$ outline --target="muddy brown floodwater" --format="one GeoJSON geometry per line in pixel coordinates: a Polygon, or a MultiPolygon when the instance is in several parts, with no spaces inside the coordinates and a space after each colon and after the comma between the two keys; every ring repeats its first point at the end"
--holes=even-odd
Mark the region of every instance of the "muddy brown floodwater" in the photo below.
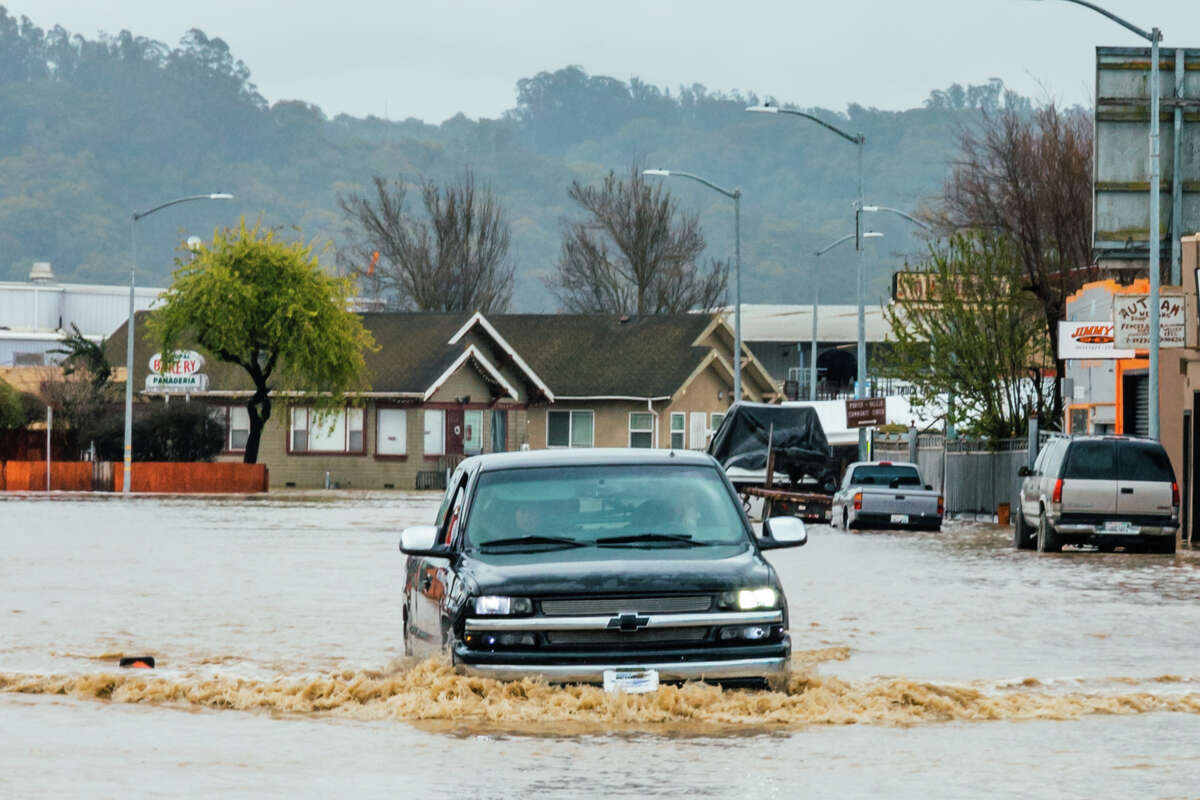
{"type": "Polygon", "coordinates": [[[702,684],[664,687],[652,695],[610,697],[597,688],[463,677],[438,662],[408,663],[399,637],[403,558],[395,548],[402,527],[431,520],[438,498],[427,494],[361,493],[232,499],[9,496],[0,507],[0,796],[332,796],[569,797],[1200,797],[1200,553],[1184,549],[1174,557],[1080,552],[1043,556],[1011,549],[1009,530],[983,523],[949,523],[942,533],[844,533],[815,525],[807,547],[770,553],[788,594],[794,648],[793,679],[785,692],[729,690],[702,684]],[[155,655],[154,671],[117,669],[122,655],[155,655]]]}

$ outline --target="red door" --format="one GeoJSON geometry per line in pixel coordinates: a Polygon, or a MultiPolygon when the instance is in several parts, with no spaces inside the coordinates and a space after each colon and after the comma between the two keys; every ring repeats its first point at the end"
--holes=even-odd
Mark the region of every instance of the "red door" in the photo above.
{"type": "Polygon", "coordinates": [[[462,408],[456,409],[447,409],[445,414],[446,426],[446,445],[445,452],[449,455],[460,455],[464,453],[463,443],[464,431],[464,416],[462,408]]]}

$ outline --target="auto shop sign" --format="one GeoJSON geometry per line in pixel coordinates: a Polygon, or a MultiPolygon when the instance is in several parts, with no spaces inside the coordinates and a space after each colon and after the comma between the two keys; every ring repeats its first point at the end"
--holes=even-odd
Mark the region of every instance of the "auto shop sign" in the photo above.
{"type": "Polygon", "coordinates": [[[1059,321],[1058,326],[1058,358],[1063,359],[1118,359],[1133,358],[1135,353],[1134,349],[1117,349],[1114,345],[1113,323],[1109,320],[1097,320],[1095,321],[1059,321]]]}
{"type": "MultiPolygon", "coordinates": [[[[1113,297],[1114,347],[1145,349],[1150,346],[1150,315],[1151,307],[1148,294],[1120,294],[1113,297]]],[[[1184,346],[1185,301],[1183,295],[1159,295],[1160,334],[1159,348],[1175,348],[1184,346]]]]}
{"type": "Polygon", "coordinates": [[[194,351],[175,351],[169,367],[161,353],[154,353],[149,362],[150,373],[146,378],[145,390],[149,392],[165,392],[188,393],[208,390],[208,376],[202,372],[205,364],[204,356],[194,351]]]}

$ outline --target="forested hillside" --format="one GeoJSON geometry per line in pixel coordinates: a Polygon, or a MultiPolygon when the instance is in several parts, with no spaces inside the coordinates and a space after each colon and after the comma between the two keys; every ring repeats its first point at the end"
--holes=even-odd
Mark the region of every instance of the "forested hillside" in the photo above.
{"type": "MultiPolygon", "coordinates": [[[[0,9],[0,280],[24,280],[33,261],[50,260],[61,280],[123,283],[130,265],[130,213],[187,194],[223,191],[236,193],[236,201],[181,204],[137,223],[138,283],[167,285],[176,246],[190,234],[208,238],[215,226],[259,219],[327,246],[330,265],[346,224],[337,208],[337,196],[369,189],[372,175],[449,178],[469,164],[506,204],[518,267],[514,311],[553,311],[555,303],[541,282],[557,260],[563,220],[579,216],[566,197],[571,180],[591,181],[640,157],[650,166],[696,172],[717,183],[742,189],[744,299],[748,302],[802,302],[810,300],[814,276],[824,302],[852,301],[853,247],[844,246],[815,261],[812,250],[854,229],[855,147],[804,119],[744,113],[744,107],[763,98],[710,91],[699,85],[669,91],[640,82],[593,75],[573,66],[519,81],[514,108],[499,119],[472,120],[460,115],[439,124],[327,115],[299,99],[268,104],[251,81],[250,71],[220,39],[192,29],[173,47],[128,33],[91,39],[10,16],[0,9]]],[[[896,112],[850,106],[843,112],[807,109],[843,128],[865,133],[866,202],[913,210],[940,189],[954,154],[957,128],[978,118],[979,110],[1027,101],[992,84],[933,92],[923,108],[896,112]]],[[[906,221],[877,215],[868,224],[886,235],[868,243],[871,297],[884,296],[891,271],[923,247],[906,221]]],[[[686,207],[700,211],[711,257],[729,257],[734,245],[731,201],[690,182],[673,180],[670,186],[686,207]]],[[[803,97],[777,99],[803,108],[803,97]]]]}

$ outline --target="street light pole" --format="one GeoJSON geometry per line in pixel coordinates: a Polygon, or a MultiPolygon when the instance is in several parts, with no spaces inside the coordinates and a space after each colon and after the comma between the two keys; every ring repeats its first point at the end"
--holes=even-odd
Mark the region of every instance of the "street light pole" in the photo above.
{"type": "Polygon", "coordinates": [[[659,169],[644,169],[641,174],[662,177],[678,176],[696,181],[734,200],[735,224],[735,291],[734,360],[734,403],[742,399],[741,379],[742,365],[741,312],[741,268],[740,245],[740,201],[742,194],[739,189],[728,190],[697,175],[682,171],[659,169]]]}
{"type": "MultiPolygon", "coordinates": [[[[856,270],[857,338],[857,371],[855,385],[855,398],[860,399],[865,395],[866,367],[865,325],[863,258],[860,214],[864,204],[863,175],[863,150],[865,138],[862,132],[851,134],[813,115],[800,111],[763,104],[745,108],[749,112],[784,114],[805,118],[818,124],[857,146],[857,200],[855,204],[855,233],[851,238],[855,239],[857,265],[856,270]]],[[[866,429],[859,429],[859,459],[866,460],[866,429]]]]}
{"type": "MultiPolygon", "coordinates": [[[[856,229],[854,233],[846,235],[814,251],[814,256],[818,257],[845,242],[855,240],[856,248],[861,248],[861,240],[869,238],[883,238],[883,233],[871,231],[861,232],[861,208],[856,213],[856,229]]],[[[859,346],[862,347],[865,336],[864,307],[861,301],[861,293],[858,309],[858,326],[859,346]]],[[[814,366],[817,342],[817,305],[814,295],[812,346],[814,366]]],[[[859,460],[866,460],[865,429],[860,429],[859,442],[859,460]]],[[[860,358],[856,382],[855,399],[861,399],[858,388],[863,380],[863,363],[860,358]]],[[[815,365],[811,373],[815,387],[816,372],[815,365]]],[[[815,399],[815,389],[810,391],[810,398],[815,399]]],[[[860,261],[859,278],[861,279],[861,260],[860,261]]],[[[860,292],[862,287],[860,279],[859,286],[860,292]]]]}
{"type": "Polygon", "coordinates": [[[1149,413],[1149,437],[1159,440],[1159,387],[1160,305],[1160,251],[1161,247],[1160,214],[1160,83],[1159,44],[1162,38],[1162,32],[1156,27],[1147,32],[1099,6],[1084,0],[1062,0],[1088,8],[1106,17],[1151,43],[1151,64],[1149,85],[1150,117],[1149,149],[1150,153],[1150,198],[1148,239],[1149,255],[1149,290],[1150,320],[1148,409],[1149,413]]]}
{"type": "Polygon", "coordinates": [[[136,255],[135,225],[138,220],[170,206],[190,201],[203,200],[233,199],[234,195],[226,193],[212,193],[184,197],[169,201],[142,212],[134,211],[130,217],[131,262],[127,336],[126,377],[122,493],[128,495],[131,491],[132,427],[133,365],[134,342],[136,255]]]}

